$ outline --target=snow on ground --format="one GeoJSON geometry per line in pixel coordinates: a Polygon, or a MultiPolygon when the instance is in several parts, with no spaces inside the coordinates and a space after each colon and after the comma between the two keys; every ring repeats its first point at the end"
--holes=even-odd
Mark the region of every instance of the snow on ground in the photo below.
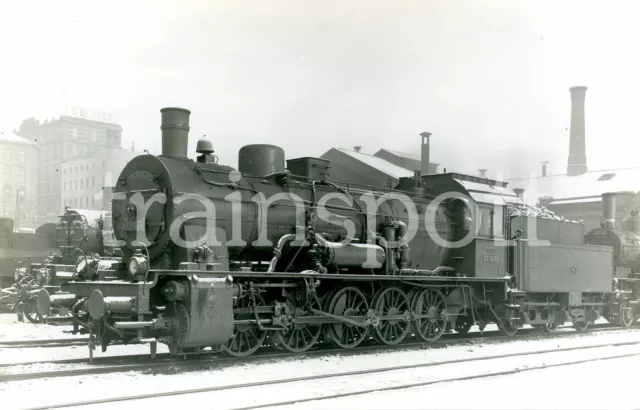
{"type": "MultiPolygon", "coordinates": [[[[231,390],[154,398],[141,401],[127,401],[80,407],[89,410],[138,410],[141,405],[145,408],[201,408],[232,409],[247,406],[277,403],[283,400],[302,400],[308,398],[416,383],[526,368],[629,353],[640,355],[640,346],[622,346],[528,356],[459,363],[442,366],[397,370],[379,373],[343,376],[317,380],[243,388],[231,390]]],[[[595,382],[608,376],[597,367],[592,367],[589,373],[578,370],[565,372],[566,378],[549,380],[540,377],[535,384],[512,383],[503,387],[498,380],[464,382],[470,391],[458,389],[432,403],[422,389],[416,388],[412,394],[423,394],[418,403],[408,397],[398,396],[399,392],[388,392],[372,394],[370,399],[352,397],[350,403],[344,404],[337,400],[332,404],[322,401],[305,402],[297,405],[296,409],[370,408],[375,401],[377,408],[408,408],[412,402],[414,408],[438,408],[440,403],[447,403],[454,408],[476,408],[479,401],[489,408],[557,408],[556,404],[548,394],[547,387],[551,384],[563,386],[565,398],[577,395],[587,396],[592,392],[609,396],[619,390],[585,389],[585,381],[595,382]],[[529,400],[529,396],[544,396],[548,401],[539,400],[534,407],[529,400]],[[503,389],[513,388],[510,398],[513,402],[504,398],[503,389]],[[480,391],[473,383],[480,383],[485,390],[480,391]],[[396,394],[390,398],[386,398],[386,394],[396,394]]],[[[145,390],[158,392],[180,388],[193,388],[307,375],[315,373],[332,374],[353,370],[352,363],[335,363],[332,371],[319,371],[314,365],[301,363],[292,367],[290,362],[288,371],[280,371],[269,374],[259,368],[229,377],[219,374],[199,374],[197,379],[173,377],[173,383],[165,383],[157,376],[152,379],[147,377],[145,390]]],[[[18,408],[47,403],[76,401],[94,390],[112,391],[106,396],[123,396],[133,389],[127,388],[130,382],[126,377],[104,384],[86,380],[81,387],[71,385],[61,386],[56,400],[42,400],[42,398],[56,393],[53,385],[32,386],[32,392],[37,388],[39,399],[32,394],[21,394],[14,387],[3,399],[3,403],[19,403],[18,408]]],[[[375,368],[387,366],[376,358],[356,367],[375,368]]],[[[622,362],[618,362],[617,371],[610,372],[608,378],[632,367],[621,366],[622,362]]],[[[626,404],[638,404],[635,400],[626,404]]],[[[391,353],[386,359],[394,358],[391,353]]],[[[428,361],[413,361],[420,363],[428,361]]]]}
{"type": "MultiPolygon", "coordinates": [[[[567,336],[550,339],[484,343],[476,345],[453,346],[446,348],[363,354],[355,356],[340,355],[267,361],[233,365],[227,363],[213,364],[206,369],[195,371],[187,371],[171,364],[161,371],[133,372],[113,374],[11,382],[0,385],[0,401],[5,409],[14,408],[18,409],[73,401],[125,396],[181,389],[188,389],[324,374],[459,359],[579,346],[640,340],[640,330],[614,331],[580,335],[573,332],[567,332],[567,336]]],[[[219,409],[239,407],[252,404],[256,400],[266,403],[282,400],[287,397],[302,398],[317,394],[325,394],[343,389],[358,390],[372,386],[376,383],[387,383],[423,380],[431,378],[454,377],[463,374],[493,371],[520,366],[534,366],[543,362],[548,363],[629,352],[640,353],[640,345],[634,345],[547,354],[543,356],[528,356],[487,361],[466,362],[450,365],[329,379],[298,384],[275,385],[228,391],[164,397],[159,400],[120,402],[99,408],[123,410],[158,405],[162,408],[194,406],[219,409]]],[[[616,380],[631,372],[629,367],[610,374],[590,373],[575,373],[571,379],[555,383],[564,386],[570,394],[587,395],[596,390],[582,389],[581,381],[612,377],[616,380]]],[[[523,385],[515,389],[526,398],[530,394],[548,396],[544,382],[533,385],[523,385]]],[[[471,396],[484,400],[485,406],[494,407],[492,400],[501,400],[503,393],[498,393],[498,385],[482,393],[471,396]]],[[[321,402],[300,403],[299,408],[346,408],[341,404],[328,406],[321,402]]],[[[454,408],[465,408],[454,401],[461,396],[459,392],[451,397],[454,408]]],[[[473,397],[463,397],[469,404],[467,408],[474,408],[473,397]]],[[[398,406],[397,402],[384,408],[407,408],[405,404],[398,406]]],[[[555,408],[554,403],[550,402],[537,408],[555,408]]],[[[601,390],[611,397],[617,389],[601,390]]],[[[364,401],[355,408],[371,408],[364,401]]],[[[425,409],[431,404],[416,406],[425,409]]],[[[6,358],[10,353],[0,352],[6,358]]],[[[503,405],[510,407],[515,402],[503,405]]]]}
{"type": "Polygon", "coordinates": [[[634,370],[640,368],[640,357],[629,357],[618,359],[592,362],[563,367],[545,369],[483,379],[437,384],[428,386],[359,395],[342,398],[301,403],[289,406],[267,407],[274,410],[355,409],[385,410],[392,409],[478,409],[498,410],[521,409],[592,409],[596,410],[609,409],[640,409],[640,400],[635,394],[637,383],[634,370]]]}
{"type": "Polygon", "coordinates": [[[34,324],[30,322],[25,318],[25,322],[18,322],[16,313],[4,313],[0,315],[0,340],[28,340],[72,338],[83,337],[80,335],[73,335],[70,333],[64,333],[64,330],[72,330],[71,326],[60,326],[40,324],[34,324]]]}

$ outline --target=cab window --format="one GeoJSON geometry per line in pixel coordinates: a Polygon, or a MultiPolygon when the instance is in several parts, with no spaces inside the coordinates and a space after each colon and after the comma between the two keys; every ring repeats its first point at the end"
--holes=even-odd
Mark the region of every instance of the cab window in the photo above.
{"type": "Polygon", "coordinates": [[[494,205],[494,213],[493,217],[494,235],[496,237],[503,237],[504,235],[503,229],[504,223],[504,207],[499,205],[494,205]]]}
{"type": "Polygon", "coordinates": [[[504,207],[499,205],[487,204],[478,204],[480,210],[479,221],[479,227],[478,236],[485,237],[503,237],[504,233],[503,231],[504,217],[504,207]]]}
{"type": "Polygon", "coordinates": [[[491,227],[492,223],[491,218],[491,209],[488,205],[479,205],[480,211],[480,228],[478,232],[478,236],[489,237],[491,236],[491,227]]]}

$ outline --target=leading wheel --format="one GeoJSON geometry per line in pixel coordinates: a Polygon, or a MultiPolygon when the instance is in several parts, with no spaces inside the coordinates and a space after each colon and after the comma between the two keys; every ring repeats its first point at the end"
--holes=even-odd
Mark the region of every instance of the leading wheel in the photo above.
{"type": "Polygon", "coordinates": [[[409,311],[410,305],[407,295],[400,289],[396,287],[390,287],[388,288],[383,288],[377,292],[373,299],[372,308],[376,311],[380,318],[380,326],[373,328],[373,335],[376,340],[387,345],[395,345],[400,343],[407,335],[411,328],[411,323],[404,318],[396,318],[403,315],[405,311],[409,311]]]}
{"type": "MultiPolygon", "coordinates": [[[[286,329],[282,331],[271,331],[271,340],[278,346],[290,352],[299,353],[309,350],[317,341],[321,334],[322,328],[322,324],[295,323],[295,317],[305,315],[314,315],[307,308],[295,306],[294,323],[286,329]]],[[[316,295],[309,295],[309,308],[318,310],[322,310],[320,301],[316,295]]]]}
{"type": "Polygon", "coordinates": [[[439,339],[445,331],[447,320],[446,316],[447,308],[446,298],[442,292],[436,289],[425,289],[418,293],[414,298],[412,302],[412,310],[418,317],[413,324],[415,334],[421,339],[428,342],[433,342],[439,339]]]}
{"type": "MultiPolygon", "coordinates": [[[[267,331],[261,330],[257,324],[240,324],[234,326],[234,332],[232,338],[222,350],[226,354],[236,357],[245,357],[251,355],[260,348],[263,344],[267,335],[267,331]]],[[[253,310],[253,304],[251,301],[251,294],[247,292],[238,302],[237,306],[234,309],[234,320],[254,320],[256,316],[253,310]]],[[[255,293],[255,301],[258,307],[266,304],[261,295],[255,293]]]]}
{"type": "MultiPolygon", "coordinates": [[[[346,317],[363,316],[367,314],[369,307],[365,296],[357,287],[345,287],[333,294],[330,299],[328,312],[334,315],[346,317]]],[[[348,323],[340,322],[327,324],[327,332],[329,341],[337,347],[348,349],[357,347],[365,338],[367,334],[367,329],[348,323]]]]}

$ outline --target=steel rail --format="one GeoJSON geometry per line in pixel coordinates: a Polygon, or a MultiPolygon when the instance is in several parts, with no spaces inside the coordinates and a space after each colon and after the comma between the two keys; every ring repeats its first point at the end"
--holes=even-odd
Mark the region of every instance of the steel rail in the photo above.
{"type": "Polygon", "coordinates": [[[33,346],[36,347],[44,347],[50,345],[65,344],[88,343],[89,339],[88,337],[84,338],[77,338],[55,339],[24,340],[0,340],[0,348],[13,347],[33,346]]]}
{"type": "MultiPolygon", "coordinates": [[[[640,340],[629,342],[607,343],[592,345],[540,350],[457,359],[435,362],[417,363],[406,365],[395,366],[307,376],[225,385],[218,385],[199,388],[168,391],[90,400],[62,403],[30,408],[23,410],[38,410],[84,406],[163,397],[247,388],[300,382],[386,372],[419,368],[423,368],[465,363],[554,353],[612,347],[640,345],[640,340]]],[[[599,360],[620,358],[640,355],[640,352],[600,358],[593,358],[559,364],[548,365],[491,373],[485,373],[478,375],[409,384],[384,388],[369,389],[321,397],[317,397],[257,405],[238,408],[232,410],[242,410],[291,404],[309,401],[329,399],[388,390],[422,386],[430,384],[484,377],[491,377],[515,373],[519,371],[530,370],[537,370],[550,367],[575,364],[599,360]]]]}
{"type": "MultiPolygon", "coordinates": [[[[346,351],[340,348],[332,348],[328,349],[323,346],[301,354],[281,351],[273,352],[272,348],[262,353],[243,358],[230,357],[218,355],[216,351],[204,357],[200,355],[188,356],[184,359],[193,357],[194,361],[182,361],[174,356],[167,356],[161,359],[150,359],[148,355],[136,355],[138,359],[144,359],[141,363],[74,369],[69,369],[44,372],[22,372],[0,375],[0,382],[34,380],[46,378],[69,377],[87,375],[107,374],[138,370],[142,371],[157,368],[162,368],[169,364],[183,366],[187,372],[191,368],[199,369],[204,365],[219,365],[225,363],[234,364],[277,359],[311,357],[338,354],[345,356],[355,356],[372,351],[398,352],[424,348],[424,342],[413,342],[402,345],[392,346],[368,345],[346,351]]],[[[493,343],[503,341],[508,342],[513,340],[507,336],[492,336],[494,337],[468,338],[453,340],[448,343],[444,341],[434,342],[439,346],[435,348],[464,345],[466,343],[493,343]]],[[[520,338],[520,340],[531,339],[535,340],[562,337],[563,332],[551,334],[532,334],[527,337],[520,338]]],[[[61,361],[45,362],[50,364],[79,363],[82,359],[62,359],[61,361]]],[[[105,363],[112,361],[122,361],[133,355],[102,358],[105,363]]],[[[564,335],[571,339],[582,334],[569,333],[564,335]]],[[[16,367],[20,364],[8,364],[4,367],[16,367]]],[[[612,328],[601,330],[605,332],[619,329],[612,328]]],[[[582,333],[594,333],[598,331],[594,329],[593,331],[582,333]]],[[[33,362],[38,364],[43,362],[33,362]]]]}
{"type": "MultiPolygon", "coordinates": [[[[564,337],[572,338],[584,334],[621,330],[624,328],[607,323],[595,325],[584,332],[564,332],[542,333],[536,329],[524,329],[516,336],[504,336],[498,330],[486,332],[475,331],[481,335],[473,336],[458,334],[450,334],[434,342],[415,341],[417,338],[409,338],[397,345],[387,346],[372,339],[365,341],[359,346],[353,349],[336,348],[328,343],[320,343],[315,347],[302,353],[283,352],[280,348],[277,353],[272,353],[275,348],[271,347],[248,357],[234,357],[222,356],[216,351],[205,351],[195,355],[174,356],[167,353],[157,354],[155,358],[151,358],[149,354],[127,354],[94,358],[94,365],[100,364],[105,365],[126,360],[145,361],[139,366],[148,365],[161,361],[165,364],[165,360],[179,364],[187,364],[207,362],[213,358],[226,361],[231,359],[236,361],[260,359],[268,355],[268,359],[277,358],[300,357],[321,354],[330,354],[355,355],[372,350],[393,351],[411,350],[425,347],[440,348],[449,344],[453,346],[465,344],[465,342],[474,343],[510,341],[564,337]],[[195,362],[189,362],[181,361],[182,358],[195,359],[195,362]]],[[[87,357],[81,358],[70,358],[54,360],[0,363],[0,368],[37,365],[42,364],[62,365],[69,364],[87,364],[87,357]]],[[[572,326],[562,326],[557,329],[572,329],[572,326]]],[[[54,375],[48,377],[59,377],[54,375]]]]}

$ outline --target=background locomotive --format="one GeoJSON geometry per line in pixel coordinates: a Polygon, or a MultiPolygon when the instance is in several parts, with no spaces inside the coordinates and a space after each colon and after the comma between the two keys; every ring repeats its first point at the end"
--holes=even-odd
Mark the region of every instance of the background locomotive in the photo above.
{"type": "MultiPolygon", "coordinates": [[[[116,260],[114,256],[119,254],[119,250],[114,249],[110,241],[110,233],[104,229],[105,217],[109,217],[111,213],[79,209],[72,209],[67,207],[61,216],[57,224],[47,224],[37,230],[34,236],[39,237],[45,236],[48,242],[53,242],[55,247],[46,249],[49,253],[43,259],[41,253],[35,252],[38,257],[30,263],[15,269],[14,283],[10,287],[6,287],[0,290],[0,302],[4,307],[16,312],[20,320],[25,317],[32,322],[42,322],[36,311],[34,295],[38,289],[45,288],[51,293],[57,293],[62,282],[72,279],[79,257],[86,258],[87,253],[91,259],[104,255],[110,261],[116,260]]],[[[66,314],[66,308],[61,311],[49,312],[66,314]]],[[[24,241],[29,244],[35,241],[24,241]]]]}
{"type": "MultiPolygon", "coordinates": [[[[137,156],[123,169],[114,191],[112,212],[115,238],[120,241],[126,269],[100,269],[85,259],[77,265],[75,278],[61,287],[67,294],[50,295],[45,289],[38,294],[38,311],[46,316],[53,305],[71,307],[76,325],[96,336],[104,351],[111,340],[150,342],[153,354],[157,341],[167,344],[172,353],[196,352],[205,347],[219,348],[234,356],[250,355],[268,341],[288,351],[303,352],[320,340],[350,349],[370,338],[392,346],[411,335],[428,342],[438,340],[448,326],[464,334],[473,325],[496,323],[505,334],[513,335],[524,322],[550,329],[569,318],[579,330],[606,311],[611,318],[624,307],[613,288],[611,269],[612,251],[609,247],[583,244],[582,231],[566,240],[557,221],[547,221],[550,246],[536,248],[532,242],[541,219],[509,216],[509,210],[521,201],[503,182],[454,173],[406,177],[394,189],[360,186],[338,181],[330,182],[328,161],[310,157],[285,161],[283,149],[269,145],[249,145],[239,151],[239,171],[219,164],[207,139],[198,141],[196,162],[187,158],[189,110],[165,107],[162,112],[162,156],[137,156]],[[577,256],[560,258],[554,269],[574,273],[573,279],[554,283],[548,273],[539,274],[533,255],[536,249],[577,256]],[[592,264],[575,266],[587,254],[592,264]]],[[[624,298],[633,303],[637,295],[628,293],[624,298]]]]}

